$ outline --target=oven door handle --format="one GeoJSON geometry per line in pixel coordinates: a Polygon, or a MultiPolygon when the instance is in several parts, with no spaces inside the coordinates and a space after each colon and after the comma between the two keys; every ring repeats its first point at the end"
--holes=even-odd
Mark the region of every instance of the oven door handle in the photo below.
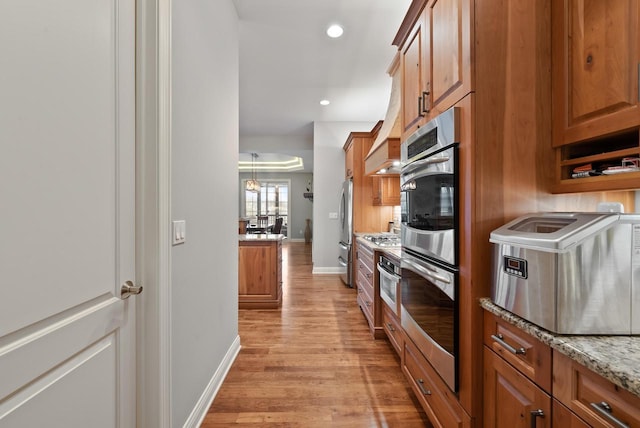
{"type": "Polygon", "coordinates": [[[339,264],[344,267],[348,267],[348,263],[340,256],[339,255],[338,260],[339,264]]]}
{"type": "Polygon", "coordinates": [[[382,275],[388,279],[393,281],[395,283],[399,282],[401,278],[401,277],[398,276],[394,274],[392,274],[387,271],[378,263],[377,265],[377,269],[381,275],[382,275]]]}
{"type": "Polygon", "coordinates": [[[446,284],[452,284],[449,278],[442,276],[437,274],[437,271],[422,266],[415,263],[410,260],[402,260],[413,269],[429,278],[429,279],[439,281],[446,284]]]}
{"type": "Polygon", "coordinates": [[[411,172],[419,168],[429,165],[448,162],[451,158],[448,156],[443,156],[439,157],[432,157],[416,161],[404,166],[402,170],[403,175],[411,172]]]}

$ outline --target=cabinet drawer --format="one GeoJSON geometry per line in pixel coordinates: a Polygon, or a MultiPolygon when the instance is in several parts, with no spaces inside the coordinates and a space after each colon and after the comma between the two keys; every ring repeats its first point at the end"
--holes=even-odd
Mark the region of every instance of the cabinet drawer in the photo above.
{"type": "Polygon", "coordinates": [[[531,380],[547,392],[551,391],[551,375],[552,351],[550,347],[527,333],[492,314],[485,311],[484,316],[484,344],[502,357],[531,380]]]}
{"type": "Polygon", "coordinates": [[[554,377],[553,394],[558,400],[590,425],[596,427],[640,427],[640,398],[614,384],[603,377],[572,360],[558,351],[553,351],[554,365],[553,371],[554,377]]]}
{"type": "Polygon", "coordinates": [[[358,243],[357,252],[357,259],[356,261],[358,270],[365,270],[371,275],[367,277],[372,280],[373,276],[372,274],[375,270],[375,265],[374,256],[374,252],[364,245],[358,243]]]}
{"type": "Polygon", "coordinates": [[[357,301],[367,319],[368,324],[372,327],[374,322],[373,311],[374,306],[372,297],[366,287],[358,287],[357,301]]]}
{"type": "Polygon", "coordinates": [[[402,329],[399,320],[386,303],[382,303],[382,310],[383,328],[389,340],[396,351],[400,356],[404,345],[402,329]]]}
{"type": "Polygon", "coordinates": [[[358,289],[362,288],[366,290],[366,291],[370,296],[374,296],[373,289],[373,282],[371,278],[367,277],[365,272],[364,274],[362,270],[358,270],[357,273],[357,281],[358,289]]]}
{"type": "Polygon", "coordinates": [[[471,419],[462,408],[453,393],[440,378],[415,345],[409,338],[405,338],[404,346],[403,371],[422,406],[435,427],[470,427],[471,419]]]}

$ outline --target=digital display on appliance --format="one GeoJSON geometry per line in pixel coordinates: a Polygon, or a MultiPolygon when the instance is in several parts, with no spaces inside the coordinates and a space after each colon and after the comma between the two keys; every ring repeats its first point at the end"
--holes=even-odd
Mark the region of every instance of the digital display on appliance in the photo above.
{"type": "Polygon", "coordinates": [[[527,261],[523,259],[516,258],[508,256],[504,256],[504,266],[503,271],[508,274],[520,278],[524,279],[528,278],[527,267],[527,261]]]}
{"type": "Polygon", "coordinates": [[[408,158],[411,159],[420,154],[424,152],[437,144],[437,128],[435,128],[422,136],[417,140],[409,145],[407,149],[408,158]]]}

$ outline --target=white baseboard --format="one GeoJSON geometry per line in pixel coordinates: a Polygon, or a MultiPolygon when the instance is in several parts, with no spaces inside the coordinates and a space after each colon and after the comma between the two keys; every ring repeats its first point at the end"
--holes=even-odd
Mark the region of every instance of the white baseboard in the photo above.
{"type": "Polygon", "coordinates": [[[220,365],[209,382],[203,393],[182,428],[198,428],[202,423],[209,409],[239,352],[241,347],[240,342],[240,338],[238,335],[227,352],[220,365]]]}
{"type": "Polygon", "coordinates": [[[346,272],[345,268],[341,267],[313,267],[312,272],[312,274],[343,274],[346,272]]]}

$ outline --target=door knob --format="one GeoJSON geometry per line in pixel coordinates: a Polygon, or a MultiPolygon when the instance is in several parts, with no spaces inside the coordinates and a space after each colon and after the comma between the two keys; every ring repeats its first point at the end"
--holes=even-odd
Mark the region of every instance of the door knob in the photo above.
{"type": "Polygon", "coordinates": [[[136,295],[140,294],[143,290],[143,286],[135,286],[132,281],[128,280],[122,285],[121,290],[121,299],[126,299],[132,295],[136,295]]]}

